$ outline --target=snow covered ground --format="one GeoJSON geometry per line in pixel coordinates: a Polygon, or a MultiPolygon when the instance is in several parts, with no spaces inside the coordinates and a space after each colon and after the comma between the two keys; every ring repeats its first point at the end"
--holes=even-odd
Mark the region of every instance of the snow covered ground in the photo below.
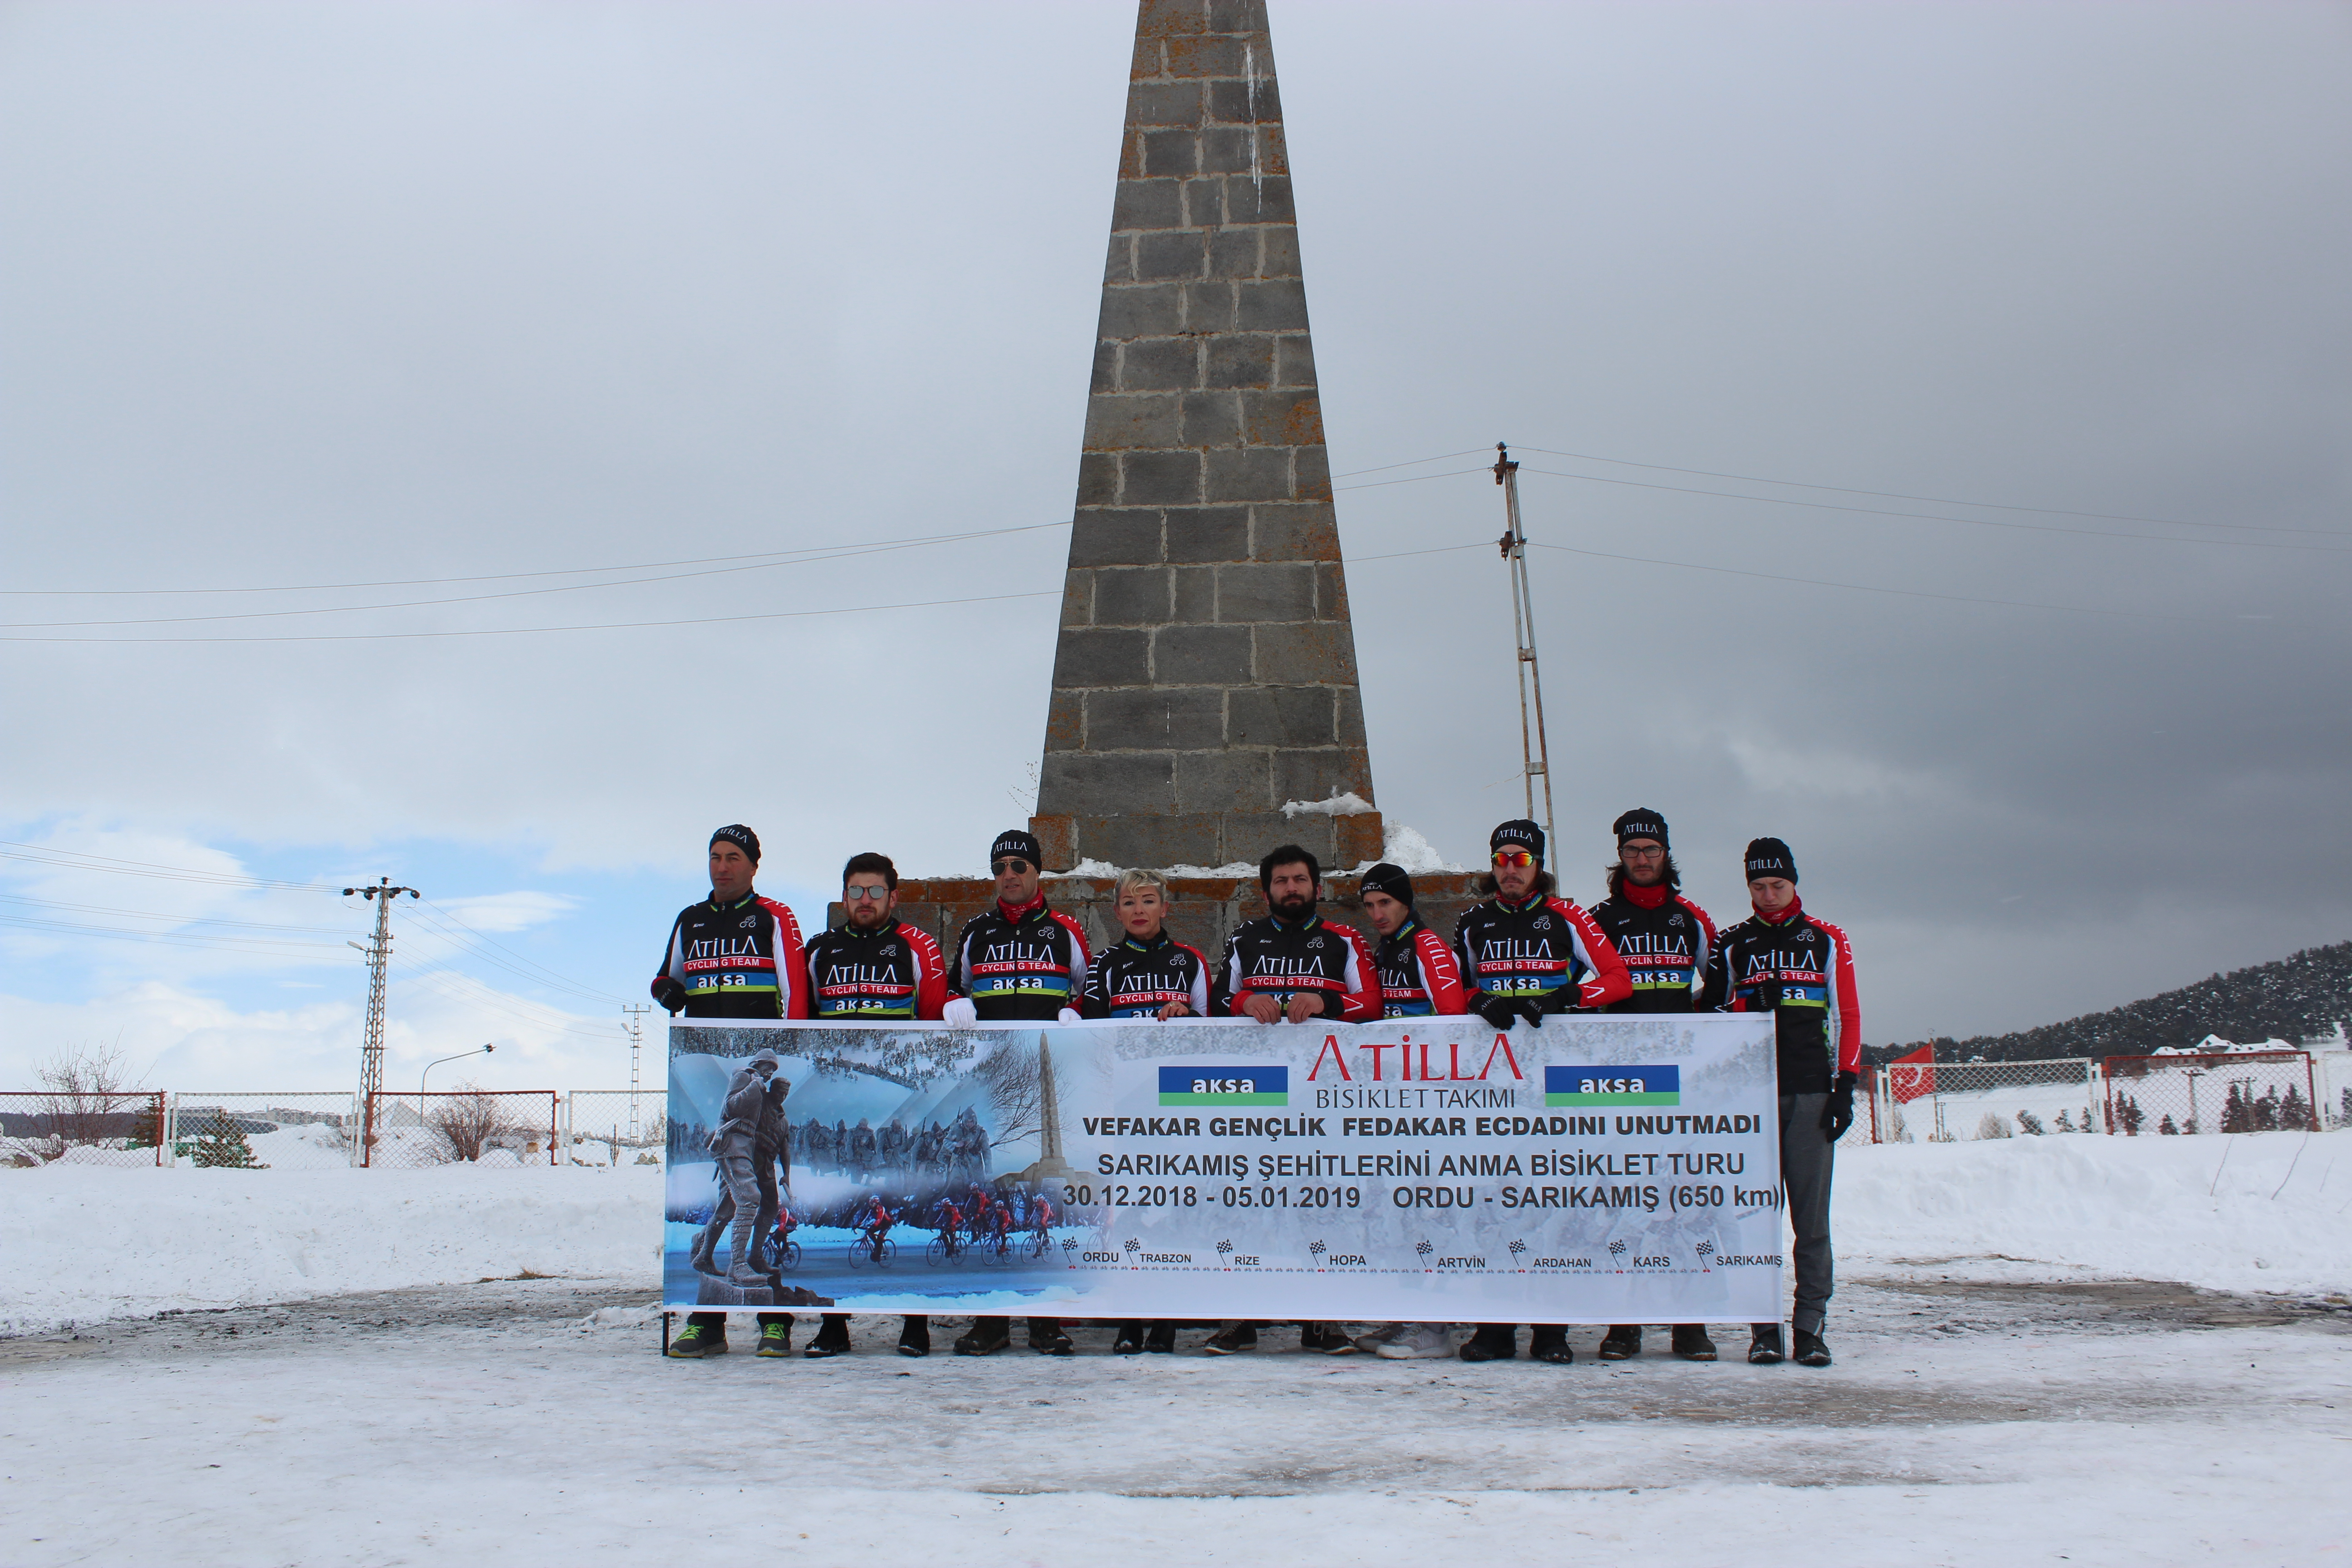
{"type": "Polygon", "coordinates": [[[1578,1330],[1575,1367],[1302,1356],[1283,1329],[1255,1356],[1110,1358],[1089,1330],[1080,1357],[902,1360],[886,1352],[894,1324],[859,1319],[860,1354],[836,1361],[665,1363],[653,1352],[658,1171],[134,1172],[88,1168],[0,1173],[0,1319],[45,1331],[0,1343],[0,1562],[227,1563],[595,1563],[677,1556],[815,1563],[1415,1563],[1473,1550],[1498,1562],[1906,1563],[2326,1563],[2352,1549],[2352,1517],[2334,1499],[2352,1426],[2351,1133],[2168,1140],[2045,1139],[1842,1150],[1832,1370],[1592,1361],[1598,1330],[1578,1330]]]}

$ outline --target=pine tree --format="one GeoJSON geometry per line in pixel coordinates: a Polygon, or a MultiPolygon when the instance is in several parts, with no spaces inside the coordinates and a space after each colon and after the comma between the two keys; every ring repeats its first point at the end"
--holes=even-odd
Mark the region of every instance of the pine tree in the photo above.
{"type": "Polygon", "coordinates": [[[2144,1121],[2144,1112],[2137,1104],[2135,1097],[2127,1095],[2118,1100],[2116,1116],[2126,1136],[2137,1136],[2144,1121]]]}
{"type": "Polygon", "coordinates": [[[2251,1115],[2246,1099],[2238,1084],[2233,1082],[2229,1088],[2220,1130],[2224,1133],[2236,1133],[2250,1131],[2251,1115]]]}
{"type": "Polygon", "coordinates": [[[2170,1114],[2167,1112],[2161,1119],[2158,1130],[2159,1135],[2178,1135],[2179,1131],[2170,1114]]]}
{"type": "Polygon", "coordinates": [[[2280,1127],[2280,1100],[2277,1088],[2273,1085],[2260,1098],[2252,1102],[2253,1131],[2277,1131],[2280,1127]]]}
{"type": "Polygon", "coordinates": [[[224,1110],[216,1110],[209,1124],[198,1133],[193,1152],[193,1163],[199,1168],[263,1169],[268,1167],[256,1159],[244,1130],[224,1110]]]}
{"type": "Polygon", "coordinates": [[[2315,1120],[2299,1087],[2290,1085],[2280,1107],[2279,1114],[2282,1127],[2286,1130],[2311,1130],[2315,1128],[2315,1120]]]}
{"type": "Polygon", "coordinates": [[[2070,1133],[2074,1131],[2068,1110],[2062,1108],[2057,1113],[2054,1122],[2054,1132],[2070,1133]]]}
{"type": "Polygon", "coordinates": [[[2016,1118],[2021,1131],[2027,1135],[2039,1136],[2045,1135],[2047,1129],[2040,1118],[2028,1110],[2021,1110],[2016,1118]]]}

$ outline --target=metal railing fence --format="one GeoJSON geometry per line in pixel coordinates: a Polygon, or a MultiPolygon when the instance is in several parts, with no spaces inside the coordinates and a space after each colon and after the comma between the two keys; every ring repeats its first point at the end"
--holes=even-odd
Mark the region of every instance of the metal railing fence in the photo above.
{"type": "Polygon", "coordinates": [[[565,1094],[562,1146],[567,1163],[597,1166],[665,1163],[667,1131],[666,1093],[660,1090],[574,1090],[565,1094]]]}
{"type": "Polygon", "coordinates": [[[561,1115],[558,1093],[552,1090],[487,1090],[468,1089],[425,1093],[384,1091],[371,1097],[362,1115],[361,1164],[373,1168],[420,1168],[458,1163],[488,1165],[560,1164],[561,1115]]]}
{"type": "Polygon", "coordinates": [[[351,1092],[272,1091],[185,1091],[170,1095],[167,1140],[169,1163],[200,1168],[320,1169],[344,1167],[356,1163],[356,1096],[351,1092]]]}
{"type": "Polygon", "coordinates": [[[2311,1052],[2284,1050],[2222,1054],[2105,1058],[2101,1063],[2102,1112],[2106,1131],[2126,1136],[2315,1130],[2323,1124],[2317,1114],[2317,1087],[2311,1052]]]}
{"type": "Polygon", "coordinates": [[[164,1095],[157,1091],[72,1090],[0,1092],[0,1166],[37,1166],[58,1163],[129,1167],[159,1166],[164,1162],[164,1095]]]}
{"type": "Polygon", "coordinates": [[[2096,1062],[2089,1058],[2055,1058],[2032,1061],[1884,1064],[1868,1074],[1870,1136],[1874,1142],[1946,1142],[2100,1131],[2096,1062]]]}

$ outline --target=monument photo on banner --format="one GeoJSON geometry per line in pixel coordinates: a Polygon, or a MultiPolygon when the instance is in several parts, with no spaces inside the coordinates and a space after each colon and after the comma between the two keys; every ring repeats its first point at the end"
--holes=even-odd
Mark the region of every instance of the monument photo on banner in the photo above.
{"type": "Polygon", "coordinates": [[[1067,1316],[1597,1322],[1770,1321],[1779,1314],[1783,1252],[1772,1019],[1730,1016],[1564,1017],[1500,1035],[1473,1016],[1324,1026],[1197,1020],[951,1029],[940,1025],[671,1022],[663,1300],[670,1308],[819,1306],[873,1312],[1054,1312],[1067,1316]],[[763,1108],[766,1185],[753,1170],[763,1108]]]}

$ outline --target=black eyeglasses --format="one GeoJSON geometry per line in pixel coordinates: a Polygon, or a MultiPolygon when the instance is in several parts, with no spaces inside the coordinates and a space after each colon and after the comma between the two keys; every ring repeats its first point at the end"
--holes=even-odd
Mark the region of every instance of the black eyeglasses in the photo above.
{"type": "Polygon", "coordinates": [[[992,874],[1001,876],[1010,873],[1023,873],[1031,869],[1030,863],[1021,858],[1007,858],[992,862],[992,874]]]}

